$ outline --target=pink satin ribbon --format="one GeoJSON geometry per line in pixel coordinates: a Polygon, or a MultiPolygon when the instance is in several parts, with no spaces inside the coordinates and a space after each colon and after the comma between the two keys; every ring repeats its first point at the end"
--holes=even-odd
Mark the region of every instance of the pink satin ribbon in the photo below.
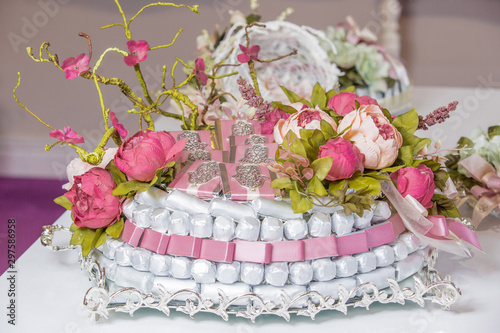
{"type": "Polygon", "coordinates": [[[355,254],[365,252],[374,247],[393,242],[397,236],[405,230],[403,223],[397,215],[386,222],[379,224],[358,232],[338,237],[333,235],[296,241],[283,241],[267,243],[236,240],[229,242],[219,241],[190,236],[176,235],[167,235],[153,230],[136,227],[133,223],[126,221],[121,237],[125,242],[133,246],[138,246],[160,254],[176,255],[204,259],[212,261],[230,263],[234,260],[246,262],[262,263],[267,264],[273,262],[289,262],[309,260],[320,258],[355,254]]]}
{"type": "Polygon", "coordinates": [[[461,166],[476,180],[484,185],[484,187],[478,186],[472,186],[471,191],[472,195],[478,200],[474,208],[472,225],[476,228],[480,223],[491,211],[497,207],[500,207],[500,180],[494,167],[478,154],[474,154],[458,163],[461,166]]]}
{"type": "Polygon", "coordinates": [[[443,216],[439,215],[428,216],[428,220],[434,224],[433,228],[425,235],[435,239],[447,239],[451,232],[460,239],[465,241],[482,251],[482,249],[479,243],[477,236],[474,231],[473,231],[466,226],[459,222],[451,219],[447,219],[443,216]]]}

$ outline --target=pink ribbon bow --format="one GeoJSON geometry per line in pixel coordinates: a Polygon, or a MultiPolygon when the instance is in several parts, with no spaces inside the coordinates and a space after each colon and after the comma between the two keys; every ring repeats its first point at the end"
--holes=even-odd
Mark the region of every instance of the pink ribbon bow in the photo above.
{"type": "Polygon", "coordinates": [[[474,208],[472,225],[476,228],[480,223],[491,211],[497,207],[500,207],[500,180],[494,167],[478,154],[474,154],[458,163],[461,166],[476,180],[484,185],[484,187],[476,185],[471,188],[471,193],[478,201],[474,208]]]}

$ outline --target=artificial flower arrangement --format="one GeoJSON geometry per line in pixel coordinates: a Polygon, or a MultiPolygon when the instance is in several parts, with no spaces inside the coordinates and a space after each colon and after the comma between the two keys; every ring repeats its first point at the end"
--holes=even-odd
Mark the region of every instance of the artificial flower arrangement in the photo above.
{"type": "MultiPolygon", "coordinates": [[[[128,20],[118,0],[114,0],[124,21],[102,27],[121,27],[125,30],[128,52],[116,47],[107,48],[91,67],[92,47],[90,36],[81,33],[88,41],[90,53],[68,58],[60,65],[57,55],[50,52],[48,41],[41,45],[38,59],[28,47],[28,54],[35,62],[50,63],[65,73],[66,79],[87,79],[93,82],[99,94],[105,134],[93,152],[89,152],[77,145],[85,140],[68,126],[62,130],[54,128],[40,119],[18,100],[16,92],[20,84],[20,74],[13,96],[23,108],[51,130],[50,136],[58,140],[45,150],[60,144],[74,148],[80,157],[68,165],[68,192],[54,201],[71,211],[73,219],[71,245],[81,246],[83,257],[88,256],[114,238],[119,238],[134,248],[138,246],[160,255],[160,261],[169,255],[199,259],[205,273],[214,273],[209,277],[200,273],[198,282],[215,282],[214,264],[205,259],[228,263],[237,260],[269,264],[273,246],[291,246],[300,250],[280,253],[285,261],[299,261],[298,269],[308,269],[309,280],[297,284],[303,291],[312,278],[312,267],[305,261],[304,240],[291,238],[273,243],[258,240],[260,223],[252,206],[235,202],[227,205],[228,201],[268,200],[272,206],[279,201],[292,208],[286,214],[293,217],[309,216],[314,207],[342,207],[344,214],[362,216],[379,202],[384,201],[390,215],[382,218],[385,224],[376,226],[383,237],[370,246],[365,235],[364,245],[350,244],[340,252],[335,244],[327,255],[310,253],[312,259],[365,252],[376,244],[390,243],[405,230],[419,238],[411,245],[416,252],[421,243],[460,255],[471,255],[465,243],[481,248],[474,232],[455,218],[460,216],[452,200],[454,190],[437,144],[435,153],[426,152],[432,141],[415,135],[416,131],[443,121],[455,107],[455,102],[422,118],[414,109],[395,117],[371,97],[354,94],[354,87],[323,86],[313,82],[307,95],[299,94],[284,86],[279,87],[287,99],[272,100],[264,96],[257,66],[276,67],[301,53],[295,49],[264,59],[261,46],[253,43],[250,32],[255,29],[267,29],[266,25],[255,22],[255,16],[249,16],[241,30],[243,42],[229,48],[222,58],[215,57],[209,62],[202,56],[190,63],[177,58],[171,69],[173,84],[169,89],[164,82],[168,67],[163,66],[162,89],[155,96],[148,90],[141,72],[141,63],[147,60],[148,53],[173,45],[180,31],[169,44],[150,47],[146,40],[133,40],[130,25],[146,9],[153,6],[184,7],[198,14],[198,7],[159,2],[145,6],[128,20]],[[218,214],[243,217],[238,223],[246,223],[253,240],[232,242],[233,233],[217,240],[200,236],[192,236],[184,224],[184,234],[167,234],[130,222],[135,199],[142,196],[154,201],[159,192],[164,203],[171,197],[183,218],[187,211],[202,212],[201,222],[218,214]],[[131,136],[119,121],[120,115],[105,107],[100,87],[104,85],[116,85],[132,102],[128,112],[139,116],[139,130],[131,136]],[[104,77],[96,72],[109,52],[116,52],[123,56],[125,66],[133,68],[142,87],[142,97],[133,92],[129,84],[116,77],[104,77]],[[223,148],[230,136],[234,139],[257,140],[258,149],[243,152],[242,165],[230,164],[223,148]],[[155,130],[154,113],[182,121],[182,131],[170,132],[155,130]],[[201,189],[233,167],[237,171],[218,186],[201,189]],[[173,72],[179,63],[186,69],[187,78],[177,84],[173,72]],[[176,186],[186,177],[191,184],[183,190],[190,195],[179,195],[176,186]],[[225,90],[228,86],[219,84],[226,78],[234,78],[238,88],[225,90]],[[244,194],[228,191],[225,184],[238,183],[244,194]],[[168,98],[179,107],[179,114],[166,110],[168,98]],[[399,216],[394,223],[386,220],[395,212],[399,216]],[[106,147],[111,138],[118,148],[106,147]],[[258,138],[252,137],[254,128],[259,128],[258,138]],[[252,245],[266,251],[252,251],[252,245]],[[247,79],[239,73],[245,71],[249,73],[247,79]],[[194,171],[185,172],[194,165],[198,167],[194,171]],[[190,150],[201,154],[185,155],[190,150]],[[203,243],[210,244],[202,251],[203,243]],[[227,134],[228,125],[233,134],[227,134]]],[[[307,239],[319,252],[326,251],[335,239],[330,225],[325,236],[307,239]]],[[[168,301],[175,297],[163,290],[176,281],[171,280],[156,292],[169,300],[160,302],[168,313],[168,301]]],[[[407,278],[426,265],[423,257],[415,252],[418,258],[407,278]]],[[[227,318],[226,307],[232,302],[221,296],[223,310],[209,310],[227,318]]],[[[359,289],[353,289],[350,294],[345,290],[342,302],[347,302],[359,289]]],[[[184,311],[198,311],[206,305],[201,301],[196,309],[186,304],[184,311]]],[[[259,312],[248,308],[244,316],[254,319],[259,312]]],[[[247,285],[238,291],[246,296],[251,288],[247,285]]],[[[346,241],[358,236],[355,232],[343,237],[346,241]]],[[[316,312],[334,303],[323,302],[316,312]]],[[[234,226],[232,218],[223,217],[224,222],[234,226]]],[[[395,276],[395,269],[390,266],[388,277],[395,276]]],[[[150,273],[146,279],[136,278],[154,284],[150,273]]],[[[287,265],[283,285],[289,278],[287,265]]],[[[248,284],[260,285],[262,278],[248,284]]],[[[302,227],[307,224],[302,218],[298,220],[302,227]]],[[[126,282],[130,273],[122,273],[126,282]]]]}
{"type": "Polygon", "coordinates": [[[459,191],[459,195],[454,202],[459,206],[468,201],[474,207],[472,219],[472,225],[475,229],[488,214],[498,215],[499,209],[500,199],[497,193],[500,184],[499,180],[498,171],[500,164],[499,154],[500,150],[500,126],[496,125],[490,127],[485,131],[481,129],[477,129],[472,132],[469,137],[462,137],[458,142],[459,154],[451,155],[447,156],[446,166],[451,178],[459,191]]]}

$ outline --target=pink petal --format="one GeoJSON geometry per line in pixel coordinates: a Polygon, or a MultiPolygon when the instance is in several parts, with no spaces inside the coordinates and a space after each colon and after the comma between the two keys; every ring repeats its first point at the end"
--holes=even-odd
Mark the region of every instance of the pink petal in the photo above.
{"type": "Polygon", "coordinates": [[[65,59],[61,67],[65,72],[68,68],[69,68],[73,67],[75,63],[75,58],[71,57],[66,59],[65,59]]]}
{"type": "Polygon", "coordinates": [[[250,61],[250,56],[246,54],[240,54],[237,56],[237,60],[242,63],[246,63],[250,61]]]}
{"type": "Polygon", "coordinates": [[[110,118],[112,122],[114,128],[115,128],[122,139],[126,138],[128,136],[128,132],[122,124],[120,124],[118,120],[114,111],[110,110],[110,118]]]}
{"type": "Polygon", "coordinates": [[[195,70],[198,71],[202,72],[205,71],[205,66],[204,59],[200,57],[198,57],[195,61],[195,70]]]}
{"type": "Polygon", "coordinates": [[[171,160],[175,160],[177,154],[181,152],[184,148],[187,141],[187,138],[186,138],[177,142],[171,147],[166,156],[166,161],[167,163],[171,161],[171,160]]]}
{"type": "Polygon", "coordinates": [[[64,137],[62,130],[58,129],[54,130],[49,133],[49,136],[58,140],[63,141],[64,137]]]}
{"type": "Polygon", "coordinates": [[[243,45],[241,44],[239,44],[239,47],[242,52],[246,54],[250,53],[249,52],[249,49],[243,45]]]}
{"type": "Polygon", "coordinates": [[[248,52],[248,53],[253,59],[257,59],[258,58],[258,54],[260,51],[260,46],[256,45],[252,45],[254,46],[251,46],[248,52]]]}

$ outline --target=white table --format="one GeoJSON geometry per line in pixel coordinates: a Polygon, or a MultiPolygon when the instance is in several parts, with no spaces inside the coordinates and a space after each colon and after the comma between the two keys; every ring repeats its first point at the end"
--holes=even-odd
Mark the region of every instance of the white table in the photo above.
{"type": "MultiPolygon", "coordinates": [[[[128,314],[111,312],[109,320],[95,323],[88,319],[82,303],[83,296],[91,284],[84,273],[80,271],[76,251],[55,253],[43,248],[38,240],[19,259],[16,266],[17,274],[16,326],[7,325],[7,272],[0,276],[0,332],[102,332],[153,332],[157,331],[186,332],[256,332],[307,332],[313,329],[329,332],[491,332],[500,330],[500,221],[490,216],[478,228],[478,237],[486,254],[475,251],[473,258],[464,260],[441,252],[437,267],[442,274],[452,274],[452,280],[462,289],[463,297],[453,305],[451,311],[443,311],[436,305],[427,303],[425,309],[409,302],[405,306],[373,304],[368,312],[364,309],[350,309],[347,316],[335,311],[326,311],[319,314],[315,321],[293,315],[289,323],[280,318],[259,317],[254,325],[248,320],[231,316],[228,322],[209,314],[197,314],[194,321],[182,313],[173,312],[169,318],[155,310],[146,309],[137,311],[132,319],[128,314]]],[[[435,138],[440,136],[444,147],[451,147],[460,136],[469,134],[472,129],[480,125],[484,127],[500,123],[500,114],[497,110],[500,103],[500,90],[493,91],[485,98],[487,90],[444,88],[416,87],[414,93],[414,104],[422,115],[453,100],[470,102],[474,96],[479,104],[474,112],[470,107],[461,109],[444,125],[418,134],[435,138]]],[[[70,222],[69,214],[65,213],[55,223],[69,226],[70,222]]],[[[470,209],[466,208],[464,214],[471,214],[470,209]]]]}

